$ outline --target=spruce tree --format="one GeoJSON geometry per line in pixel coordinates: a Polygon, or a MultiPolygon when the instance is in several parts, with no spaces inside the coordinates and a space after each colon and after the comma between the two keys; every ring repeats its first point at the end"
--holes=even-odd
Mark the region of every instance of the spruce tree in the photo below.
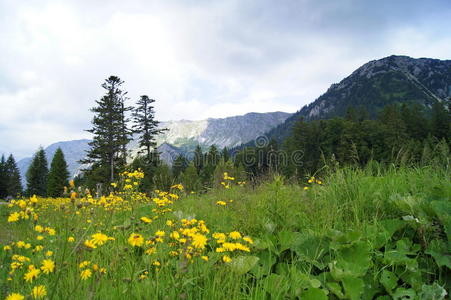
{"type": "Polygon", "coordinates": [[[90,110],[95,114],[92,123],[93,127],[87,131],[93,134],[93,140],[89,143],[90,149],[87,153],[87,158],[79,162],[92,166],[87,170],[89,176],[97,176],[96,180],[103,182],[110,181],[114,181],[114,174],[119,170],[125,166],[126,153],[124,153],[126,146],[130,140],[130,132],[127,128],[127,121],[125,118],[125,112],[129,109],[124,105],[125,97],[125,93],[120,89],[123,82],[119,77],[114,76],[110,76],[102,86],[106,91],[106,95],[96,102],[98,105],[90,110]]]}
{"type": "Polygon", "coordinates": [[[200,175],[202,170],[204,166],[204,156],[201,149],[200,145],[197,145],[194,152],[193,163],[198,175],[200,175]]]}
{"type": "Polygon", "coordinates": [[[134,110],[132,115],[134,123],[133,128],[134,133],[138,134],[138,144],[141,149],[139,153],[144,153],[148,163],[152,162],[152,151],[156,146],[156,136],[167,130],[158,128],[159,122],[155,118],[155,114],[154,107],[151,105],[156,101],[154,99],[150,99],[147,95],[143,95],[137,102],[134,110]]]}
{"type": "Polygon", "coordinates": [[[41,196],[46,196],[47,187],[48,171],[48,166],[46,157],[45,152],[41,147],[35,154],[31,164],[27,171],[26,175],[27,183],[27,194],[30,196],[34,195],[41,196]]]}
{"type": "Polygon", "coordinates": [[[67,164],[65,160],[63,151],[59,147],[55,153],[52,160],[48,178],[47,189],[47,197],[61,197],[64,191],[64,187],[68,185],[68,179],[69,175],[68,168],[67,164]]]}
{"type": "Polygon", "coordinates": [[[0,199],[4,199],[7,195],[7,184],[8,176],[6,168],[6,161],[4,156],[3,154],[0,160],[0,199]]]}
{"type": "Polygon", "coordinates": [[[12,154],[8,157],[8,158],[5,165],[6,166],[7,178],[6,194],[7,196],[16,197],[21,194],[22,194],[22,188],[20,172],[18,168],[15,160],[12,154]]]}
{"type": "Polygon", "coordinates": [[[174,177],[175,178],[179,178],[180,175],[185,171],[188,166],[188,161],[184,155],[180,154],[174,161],[172,165],[172,173],[174,177]]]}

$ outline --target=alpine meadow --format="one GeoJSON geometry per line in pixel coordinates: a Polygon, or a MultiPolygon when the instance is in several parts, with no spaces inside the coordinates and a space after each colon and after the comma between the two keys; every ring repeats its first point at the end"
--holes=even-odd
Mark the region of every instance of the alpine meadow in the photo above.
{"type": "Polygon", "coordinates": [[[0,272],[0,300],[44,299],[99,300],[112,299],[267,299],[434,300],[449,299],[451,288],[451,39],[451,5],[447,0],[417,1],[275,1],[129,1],[89,2],[41,0],[26,3],[0,0],[0,54],[0,272]]]}

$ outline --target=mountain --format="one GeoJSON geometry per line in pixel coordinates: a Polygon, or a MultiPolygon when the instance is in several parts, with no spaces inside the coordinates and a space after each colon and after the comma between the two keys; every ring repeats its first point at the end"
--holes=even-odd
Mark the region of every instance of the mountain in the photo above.
{"type": "Polygon", "coordinates": [[[324,119],[336,117],[343,117],[350,106],[357,108],[362,107],[366,109],[371,117],[375,118],[380,110],[385,106],[391,104],[405,104],[419,103],[429,110],[435,101],[446,102],[451,102],[451,60],[442,60],[426,58],[417,59],[406,56],[393,56],[388,57],[366,63],[337,84],[332,84],[326,92],[310,104],[303,107],[284,122],[268,132],[268,136],[281,140],[288,135],[294,123],[301,118],[305,120],[324,119]]]}
{"type": "MultiPolygon", "coordinates": [[[[55,152],[60,147],[64,153],[65,159],[68,165],[68,170],[71,175],[75,174],[79,167],[78,161],[84,157],[86,151],[89,147],[88,142],[91,140],[85,139],[80,140],[64,141],[52,144],[44,149],[45,151],[49,167],[55,152]]],[[[23,186],[26,187],[26,172],[33,158],[30,157],[19,160],[17,164],[20,171],[23,186]]]]}
{"type": "MultiPolygon", "coordinates": [[[[197,144],[201,145],[204,149],[214,144],[220,148],[227,147],[234,147],[240,144],[248,142],[263,134],[272,128],[282,123],[293,114],[282,112],[272,112],[268,113],[249,113],[241,116],[237,116],[215,119],[211,118],[206,120],[194,121],[185,120],[162,122],[159,127],[169,129],[165,133],[158,137],[157,141],[158,149],[161,153],[161,159],[171,165],[173,160],[180,154],[192,151],[197,144]]],[[[68,165],[71,177],[80,172],[80,165],[78,161],[85,157],[85,153],[89,148],[89,139],[59,142],[52,144],[45,149],[46,154],[49,165],[57,148],[61,147],[68,165]]],[[[23,184],[25,184],[25,174],[31,162],[32,158],[25,158],[17,162],[21,173],[23,184]]],[[[128,146],[131,158],[135,157],[139,150],[136,136],[128,146]]]]}

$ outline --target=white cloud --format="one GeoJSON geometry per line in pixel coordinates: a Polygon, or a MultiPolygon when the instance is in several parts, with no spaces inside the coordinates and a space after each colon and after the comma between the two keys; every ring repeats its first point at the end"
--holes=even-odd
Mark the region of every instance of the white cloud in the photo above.
{"type": "Polygon", "coordinates": [[[18,157],[29,155],[39,146],[62,140],[84,138],[89,135],[82,130],[89,128],[92,115],[88,110],[103,93],[100,83],[112,73],[125,80],[124,88],[134,101],[144,93],[156,99],[157,116],[160,120],[193,119],[230,116],[249,112],[284,111],[294,112],[326,91],[330,84],[340,80],[366,61],[393,54],[449,58],[451,18],[446,1],[433,0],[427,5],[419,1],[380,2],[373,4],[350,0],[331,5],[330,1],[212,1],[52,1],[5,1],[0,2],[0,152],[13,153],[18,157]]]}

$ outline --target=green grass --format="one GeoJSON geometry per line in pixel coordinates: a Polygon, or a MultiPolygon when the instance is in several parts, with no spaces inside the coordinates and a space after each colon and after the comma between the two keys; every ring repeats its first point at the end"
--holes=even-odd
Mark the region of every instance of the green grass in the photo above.
{"type": "MultiPolygon", "coordinates": [[[[132,211],[123,211],[112,214],[96,207],[84,209],[79,216],[66,207],[66,214],[58,210],[48,210],[41,215],[38,223],[57,228],[57,238],[44,246],[55,251],[56,272],[39,278],[31,284],[25,282],[14,273],[12,282],[7,281],[11,252],[0,250],[1,267],[0,272],[1,298],[13,291],[28,295],[35,284],[46,284],[48,295],[56,299],[322,299],[370,299],[380,297],[405,297],[422,298],[443,293],[442,287],[449,291],[450,283],[449,269],[451,260],[449,252],[451,181],[450,172],[445,168],[391,168],[387,170],[377,167],[361,169],[344,168],[322,179],[323,185],[309,184],[301,185],[285,183],[283,178],[276,176],[272,181],[256,187],[246,186],[234,186],[230,189],[212,189],[206,193],[186,195],[173,204],[173,212],[159,218],[149,225],[140,224],[139,217],[151,214],[152,205],[135,205],[132,211]],[[255,242],[250,253],[231,254],[233,262],[227,265],[221,261],[221,254],[206,246],[211,259],[207,262],[196,258],[192,264],[182,259],[170,259],[164,254],[165,248],[153,258],[142,254],[126,243],[130,232],[139,232],[147,236],[159,229],[166,229],[165,220],[179,218],[203,219],[211,232],[230,232],[236,230],[253,238],[255,242]],[[67,236],[75,236],[77,241],[81,241],[98,230],[116,239],[93,251],[66,242],[67,236]],[[108,274],[80,282],[78,264],[83,260],[89,260],[107,268],[108,274]],[[149,278],[140,281],[136,277],[144,270],[149,270],[149,278]],[[163,262],[158,272],[152,263],[155,259],[163,262]],[[227,201],[227,206],[217,206],[216,201],[227,201]],[[86,218],[92,219],[92,223],[86,223],[86,218]]],[[[15,224],[5,222],[10,210],[4,205],[0,205],[1,240],[3,245],[11,241],[28,240],[35,244],[36,235],[30,222],[15,224]]]]}

